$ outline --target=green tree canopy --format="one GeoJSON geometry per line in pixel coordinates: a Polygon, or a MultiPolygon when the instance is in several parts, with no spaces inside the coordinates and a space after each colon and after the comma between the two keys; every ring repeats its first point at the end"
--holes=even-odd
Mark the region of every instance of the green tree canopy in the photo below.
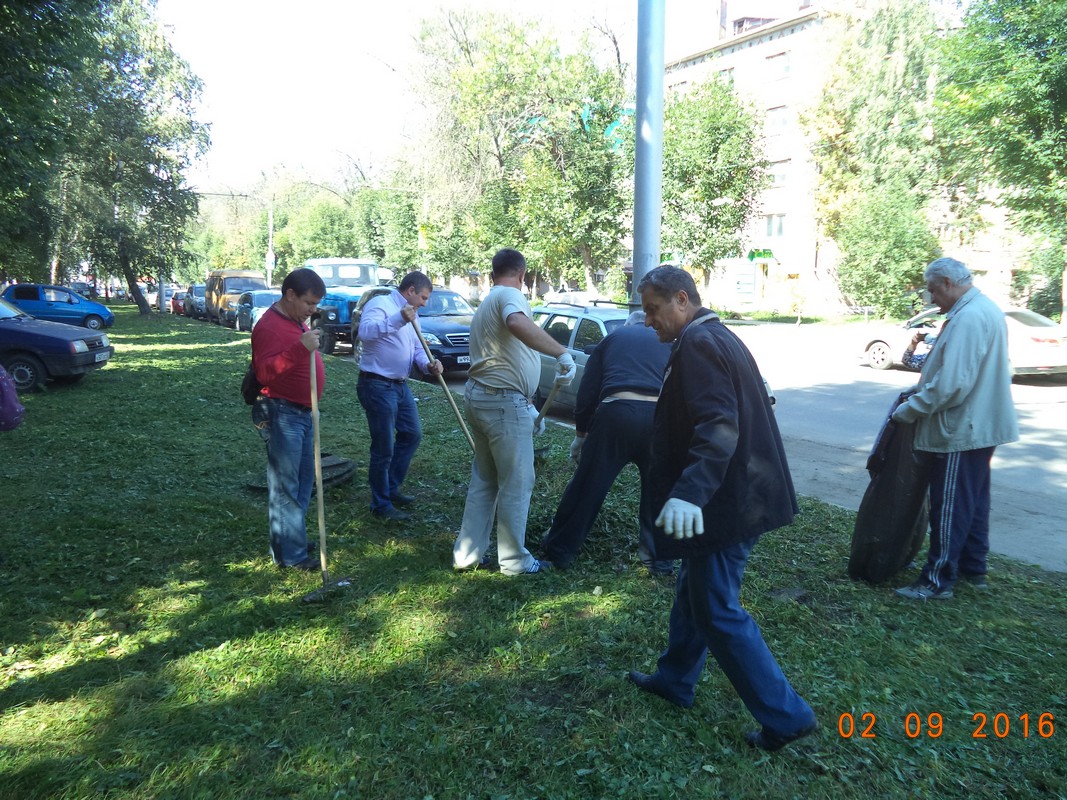
{"type": "Polygon", "coordinates": [[[48,194],[56,176],[56,166],[71,132],[67,109],[60,101],[94,48],[94,34],[102,24],[98,0],[38,0],[0,4],[0,62],[3,66],[0,81],[0,237],[0,280],[6,277],[45,279],[51,224],[48,194]]]}
{"type": "Polygon", "coordinates": [[[911,311],[916,291],[923,288],[922,276],[925,266],[939,254],[940,250],[936,237],[930,232],[922,207],[908,187],[889,184],[865,194],[845,212],[838,227],[838,244],[843,254],[839,267],[839,285],[842,292],[857,304],[875,308],[877,313],[887,316],[907,316],[911,311]]]}
{"type": "Polygon", "coordinates": [[[666,105],[663,150],[663,247],[681,255],[687,263],[709,272],[718,259],[741,254],[741,231],[756,211],[756,195],[766,184],[766,166],[758,136],[759,125],[754,113],[743,104],[725,82],[713,79],[670,99],[666,105]]]}

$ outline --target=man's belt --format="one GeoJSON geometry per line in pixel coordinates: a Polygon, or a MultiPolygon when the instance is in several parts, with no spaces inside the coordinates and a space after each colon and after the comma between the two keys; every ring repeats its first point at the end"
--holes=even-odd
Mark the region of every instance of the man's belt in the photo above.
{"type": "Polygon", "coordinates": [[[636,400],[650,402],[654,402],[658,401],[658,395],[650,395],[627,391],[620,391],[612,394],[604,398],[604,402],[615,400],[636,400]]]}
{"type": "Polygon", "coordinates": [[[395,383],[404,383],[406,379],[402,378],[391,378],[372,372],[364,370],[360,370],[359,375],[366,378],[395,383]]]}

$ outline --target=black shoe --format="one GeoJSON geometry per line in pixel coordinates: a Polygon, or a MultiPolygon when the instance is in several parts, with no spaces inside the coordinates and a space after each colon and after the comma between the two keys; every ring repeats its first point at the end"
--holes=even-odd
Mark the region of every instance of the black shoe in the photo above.
{"type": "Polygon", "coordinates": [[[372,512],[374,516],[389,519],[396,521],[402,521],[410,519],[410,515],[395,508],[391,507],[384,510],[372,512]]]}
{"type": "Polygon", "coordinates": [[[690,708],[693,704],[692,700],[684,701],[668,693],[666,689],[661,685],[655,676],[637,671],[630,671],[627,678],[641,690],[658,696],[670,703],[684,709],[690,708]]]}
{"type": "Polygon", "coordinates": [[[813,723],[788,736],[784,736],[770,732],[766,729],[745,733],[745,740],[750,747],[770,752],[774,752],[797,740],[813,733],[817,728],[817,723],[813,723]]]}
{"type": "Polygon", "coordinates": [[[416,496],[397,493],[390,497],[391,502],[396,506],[408,506],[416,500],[416,496]]]}

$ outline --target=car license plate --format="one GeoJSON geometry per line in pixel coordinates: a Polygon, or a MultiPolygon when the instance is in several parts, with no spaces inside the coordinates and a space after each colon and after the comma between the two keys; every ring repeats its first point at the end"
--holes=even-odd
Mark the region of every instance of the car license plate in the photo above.
{"type": "Polygon", "coordinates": [[[99,352],[95,354],[95,362],[100,362],[108,360],[110,354],[104,350],[103,352],[99,352]]]}
{"type": "Polygon", "coordinates": [[[471,359],[469,355],[465,356],[457,356],[457,363],[462,364],[471,364],[471,359]]]}

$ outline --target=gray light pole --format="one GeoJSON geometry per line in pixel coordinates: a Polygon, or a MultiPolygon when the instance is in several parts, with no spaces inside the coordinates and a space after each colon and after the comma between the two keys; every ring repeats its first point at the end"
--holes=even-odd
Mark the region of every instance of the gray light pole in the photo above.
{"type": "Polygon", "coordinates": [[[636,114],[634,225],[634,244],[631,305],[641,305],[636,290],[642,278],[659,264],[660,254],[664,72],[664,0],[638,0],[636,114]]]}

